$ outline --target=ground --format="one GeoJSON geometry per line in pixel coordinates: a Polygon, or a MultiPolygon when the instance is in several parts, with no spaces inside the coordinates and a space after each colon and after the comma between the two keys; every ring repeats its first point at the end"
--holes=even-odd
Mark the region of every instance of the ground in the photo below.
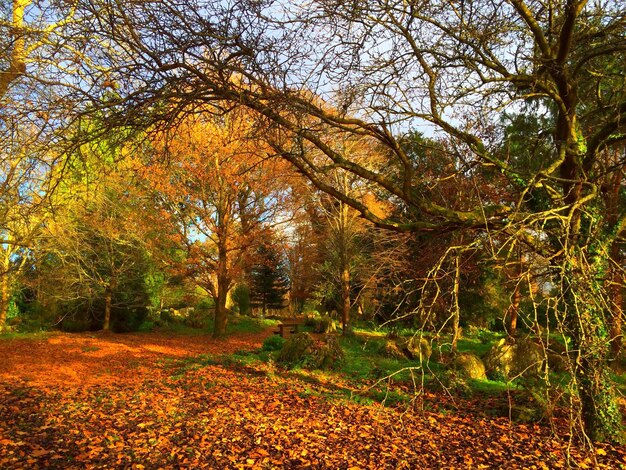
{"type": "Polygon", "coordinates": [[[619,468],[626,463],[626,450],[602,445],[592,452],[568,440],[567,427],[513,424],[507,417],[495,418],[484,412],[489,403],[469,401],[454,408],[434,405],[449,402],[449,397],[426,394],[418,407],[386,407],[378,403],[359,403],[358,392],[347,383],[327,381],[319,376],[285,372],[265,363],[247,364],[228,358],[233,352],[258,349],[271,330],[256,333],[242,333],[216,340],[207,335],[188,336],[159,333],[114,334],[110,333],[52,334],[26,339],[0,339],[0,468],[364,468],[564,468],[571,464],[589,468],[619,468]]]}

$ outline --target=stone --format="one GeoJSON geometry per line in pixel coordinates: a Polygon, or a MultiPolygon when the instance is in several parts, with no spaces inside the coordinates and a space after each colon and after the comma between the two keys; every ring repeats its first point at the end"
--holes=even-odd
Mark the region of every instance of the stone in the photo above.
{"type": "Polygon", "coordinates": [[[452,366],[468,378],[483,380],[487,378],[485,365],[481,359],[475,353],[468,352],[457,353],[452,362],[452,366]]]}
{"type": "Polygon", "coordinates": [[[422,361],[428,361],[432,354],[432,347],[430,341],[424,337],[417,336],[413,336],[409,338],[404,338],[397,341],[399,349],[403,351],[408,358],[415,359],[422,361]]]}
{"type": "Polygon", "coordinates": [[[490,378],[499,379],[503,378],[507,379],[511,379],[524,374],[529,374],[538,373],[541,369],[545,359],[543,348],[538,344],[529,338],[512,338],[504,338],[495,343],[483,358],[487,373],[490,378]]]}
{"type": "Polygon", "coordinates": [[[404,353],[400,349],[395,341],[391,340],[386,340],[382,350],[382,353],[385,357],[398,359],[402,359],[406,357],[404,353]]]}

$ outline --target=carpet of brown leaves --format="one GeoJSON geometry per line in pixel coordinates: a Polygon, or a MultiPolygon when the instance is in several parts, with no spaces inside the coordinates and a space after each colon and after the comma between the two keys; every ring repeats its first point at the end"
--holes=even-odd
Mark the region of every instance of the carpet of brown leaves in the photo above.
{"type": "MultiPolygon", "coordinates": [[[[268,332],[261,334],[244,334],[217,341],[207,336],[169,336],[162,334],[56,334],[33,340],[0,339],[0,468],[343,468],[565,468],[569,465],[590,468],[618,468],[625,465],[626,450],[602,445],[592,453],[568,443],[567,436],[545,426],[511,424],[507,418],[490,418],[480,413],[481,403],[470,403],[464,412],[407,411],[328,398],[324,385],[302,380],[291,374],[275,374],[270,367],[247,367],[226,362],[189,360],[200,355],[219,355],[258,348],[268,332]]],[[[444,398],[431,396],[433,403],[444,398]]]]}

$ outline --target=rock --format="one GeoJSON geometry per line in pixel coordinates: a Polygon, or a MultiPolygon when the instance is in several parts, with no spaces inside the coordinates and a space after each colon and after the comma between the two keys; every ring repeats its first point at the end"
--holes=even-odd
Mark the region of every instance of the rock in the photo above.
{"type": "Polygon", "coordinates": [[[545,359],[543,350],[541,346],[528,338],[504,338],[494,344],[484,357],[484,363],[486,367],[488,376],[495,379],[499,379],[503,378],[510,379],[523,374],[530,374],[539,372],[545,359]]]}
{"type": "Polygon", "coordinates": [[[406,356],[412,359],[416,359],[421,361],[425,361],[429,360],[432,354],[432,347],[430,341],[423,337],[417,336],[413,336],[406,339],[397,340],[398,348],[406,354],[406,356]]]}
{"type": "Polygon", "coordinates": [[[401,359],[406,358],[405,354],[401,351],[396,342],[392,340],[386,340],[382,350],[383,356],[390,358],[401,359]]]}
{"type": "Polygon", "coordinates": [[[464,352],[456,355],[452,363],[453,367],[467,377],[471,379],[486,379],[486,369],[483,362],[476,354],[469,352],[464,352]]]}

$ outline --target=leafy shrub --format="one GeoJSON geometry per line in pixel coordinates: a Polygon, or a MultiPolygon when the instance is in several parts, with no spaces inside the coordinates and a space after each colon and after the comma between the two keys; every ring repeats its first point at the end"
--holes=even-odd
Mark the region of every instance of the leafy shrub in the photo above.
{"type": "Polygon", "coordinates": [[[314,331],[317,333],[324,334],[333,333],[337,331],[336,325],[333,319],[326,315],[325,315],[315,320],[314,326],[314,331]]]}
{"type": "Polygon", "coordinates": [[[432,354],[432,347],[430,341],[424,337],[415,335],[408,338],[399,338],[397,341],[399,349],[403,351],[408,358],[415,359],[422,361],[426,361],[429,360],[432,354]]]}
{"type": "Polygon", "coordinates": [[[286,341],[285,338],[278,335],[273,335],[265,339],[261,348],[265,351],[277,351],[281,350],[286,341]]]}
{"type": "Polygon", "coordinates": [[[309,327],[313,327],[314,329],[316,325],[319,320],[320,316],[317,312],[313,311],[314,312],[309,312],[305,313],[304,318],[304,326],[309,327]]]}
{"type": "Polygon", "coordinates": [[[289,367],[293,367],[298,365],[310,369],[325,369],[332,368],[341,363],[344,358],[344,354],[338,341],[335,336],[327,335],[320,340],[314,340],[309,333],[298,333],[288,338],[280,351],[277,361],[289,367]]]}
{"type": "Polygon", "coordinates": [[[215,306],[214,300],[209,296],[204,296],[196,305],[196,309],[207,310],[213,309],[215,306]]]}
{"type": "Polygon", "coordinates": [[[302,363],[308,354],[313,343],[313,340],[310,334],[306,333],[297,333],[287,339],[283,346],[277,359],[278,362],[291,367],[302,363]]]}
{"type": "Polygon", "coordinates": [[[192,308],[188,308],[184,316],[183,323],[187,326],[197,329],[207,329],[209,325],[210,316],[206,310],[201,310],[192,308]]]}
{"type": "Polygon", "coordinates": [[[147,308],[142,306],[140,307],[126,308],[122,307],[116,308],[112,308],[111,315],[111,330],[118,333],[137,331],[147,317],[147,308]]]}
{"type": "Polygon", "coordinates": [[[345,356],[344,352],[335,335],[327,335],[321,340],[315,341],[312,348],[310,360],[305,363],[306,367],[325,370],[334,368],[344,360],[345,356]]]}
{"type": "Polygon", "coordinates": [[[60,324],[60,328],[62,331],[75,333],[76,332],[81,332],[85,331],[94,330],[93,321],[87,315],[83,314],[77,314],[73,315],[68,315],[64,317],[60,324]]]}
{"type": "Polygon", "coordinates": [[[235,286],[232,292],[232,301],[236,304],[238,308],[238,312],[242,315],[248,315],[250,312],[250,290],[248,286],[244,284],[239,284],[235,286]]]}
{"type": "Polygon", "coordinates": [[[487,374],[493,381],[500,377],[512,378],[522,374],[529,375],[538,373],[541,370],[544,359],[544,355],[542,347],[529,338],[503,338],[492,346],[483,359],[487,370],[487,374]]]}

